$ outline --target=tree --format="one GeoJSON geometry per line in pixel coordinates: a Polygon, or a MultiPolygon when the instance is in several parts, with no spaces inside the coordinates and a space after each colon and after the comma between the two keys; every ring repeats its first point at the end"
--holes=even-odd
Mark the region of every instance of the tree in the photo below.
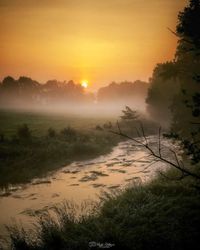
{"type": "Polygon", "coordinates": [[[173,100],[178,93],[180,88],[180,84],[178,79],[177,76],[177,68],[175,63],[173,62],[165,62],[167,63],[157,64],[157,65],[154,70],[152,78],[150,80],[150,86],[148,90],[148,94],[146,100],[147,105],[148,103],[147,109],[153,118],[160,121],[162,124],[163,120],[166,124],[166,121],[171,121],[172,117],[171,111],[171,107],[173,102],[173,100]]]}
{"type": "Polygon", "coordinates": [[[178,24],[176,30],[176,34],[179,39],[176,54],[176,63],[178,70],[178,76],[180,81],[181,87],[180,85],[181,90],[174,101],[173,106],[173,117],[172,132],[175,132],[180,140],[182,141],[185,148],[187,152],[192,158],[192,162],[196,163],[200,162],[200,101],[200,32],[200,0],[190,0],[189,6],[185,7],[184,11],[179,13],[178,20],[178,24]]]}
{"type": "Polygon", "coordinates": [[[103,103],[115,102],[122,103],[123,105],[128,102],[129,105],[135,101],[143,100],[145,99],[147,94],[148,84],[144,82],[138,80],[134,82],[131,82],[126,81],[119,83],[113,82],[107,86],[99,89],[97,95],[98,102],[103,103]]]}
{"type": "MultiPolygon", "coordinates": [[[[183,11],[178,14],[178,22],[176,32],[172,31],[178,38],[178,44],[173,65],[168,65],[160,70],[156,69],[153,76],[152,83],[147,100],[148,106],[154,110],[160,110],[168,95],[171,103],[172,124],[171,125],[171,136],[179,139],[184,147],[187,153],[192,158],[192,163],[196,163],[200,162],[200,0],[190,0],[189,5],[185,7],[183,11]],[[157,88],[163,84],[166,80],[170,81],[175,78],[179,85],[178,91],[174,95],[172,86],[174,81],[174,79],[168,91],[164,88],[161,89],[157,88]],[[154,74],[157,71],[158,74],[154,74]]],[[[167,113],[163,108],[163,112],[167,114],[167,113]]]]}
{"type": "Polygon", "coordinates": [[[17,131],[17,136],[18,134],[19,139],[24,140],[30,140],[31,138],[31,132],[27,124],[23,124],[23,125],[19,127],[17,131]]]}

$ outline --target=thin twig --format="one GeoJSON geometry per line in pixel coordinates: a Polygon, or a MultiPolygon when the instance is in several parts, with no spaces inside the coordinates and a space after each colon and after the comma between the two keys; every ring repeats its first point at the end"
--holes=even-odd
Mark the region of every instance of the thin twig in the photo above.
{"type": "Polygon", "coordinates": [[[168,27],[167,28],[168,30],[177,37],[183,41],[184,41],[193,45],[193,42],[181,37],[174,31],[168,27]]]}
{"type": "Polygon", "coordinates": [[[141,136],[138,129],[136,128],[138,127],[134,127],[138,136],[138,137],[142,137],[141,136]]]}
{"type": "MultiPolygon", "coordinates": [[[[155,153],[153,149],[147,144],[142,142],[123,133],[122,132],[120,128],[119,124],[118,122],[118,126],[119,132],[111,131],[113,133],[117,135],[122,136],[135,142],[147,149],[151,154],[151,155],[157,159],[174,167],[175,168],[188,176],[194,177],[195,178],[199,180],[200,180],[200,176],[192,172],[185,168],[183,162],[182,165],[184,167],[181,167],[179,162],[176,164],[163,157],[159,154],[155,153]]],[[[177,160],[178,162],[178,157],[177,160]]]]}
{"type": "Polygon", "coordinates": [[[174,155],[178,166],[180,167],[180,164],[176,153],[174,152],[176,151],[174,151],[170,149],[170,150],[174,155]]]}
{"type": "Polygon", "coordinates": [[[146,145],[148,145],[148,142],[144,132],[144,129],[142,123],[140,123],[141,128],[143,136],[144,140],[145,138],[146,145]]]}
{"type": "Polygon", "coordinates": [[[158,141],[159,144],[158,146],[159,150],[159,154],[161,158],[161,127],[159,127],[159,143],[158,141]]]}

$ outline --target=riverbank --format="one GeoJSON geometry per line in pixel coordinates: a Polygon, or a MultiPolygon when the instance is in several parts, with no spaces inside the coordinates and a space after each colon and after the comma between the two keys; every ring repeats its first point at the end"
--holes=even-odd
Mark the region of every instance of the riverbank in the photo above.
{"type": "Polygon", "coordinates": [[[27,138],[15,138],[8,140],[1,141],[0,144],[1,159],[0,164],[0,187],[5,187],[11,184],[25,183],[31,181],[33,178],[46,176],[49,171],[53,171],[74,161],[91,159],[103,154],[109,153],[115,145],[119,142],[119,138],[110,134],[110,133],[103,131],[98,131],[82,132],[69,128],[65,128],[60,134],[56,134],[52,136],[35,137],[27,138]]]}
{"type": "MultiPolygon", "coordinates": [[[[6,231],[4,225],[12,223],[14,217],[16,221],[19,221],[27,228],[31,228],[31,222],[36,222],[34,215],[38,215],[47,210],[51,210],[56,204],[60,204],[67,200],[72,200],[79,205],[86,200],[98,201],[98,197],[101,193],[124,188],[132,183],[143,183],[151,180],[155,175],[157,170],[161,168],[163,170],[167,167],[164,163],[163,165],[157,164],[152,165],[152,159],[144,149],[138,146],[133,147],[131,141],[123,141],[113,148],[111,153],[103,155],[91,160],[76,161],[62,168],[57,170],[43,178],[35,178],[29,183],[22,185],[14,185],[0,193],[0,234],[4,235],[6,231]]],[[[156,144],[156,137],[147,137],[152,143],[156,144]]]]}
{"type": "Polygon", "coordinates": [[[0,135],[0,188],[6,188],[7,186],[30,182],[34,178],[44,177],[50,171],[54,171],[74,161],[89,159],[91,159],[103,154],[109,153],[112,149],[119,141],[119,137],[114,136],[105,130],[96,129],[96,126],[102,127],[109,122],[105,118],[79,117],[74,115],[62,114],[41,113],[31,112],[17,112],[4,110],[0,110],[0,118],[1,122],[0,135]]]}
{"type": "MultiPolygon", "coordinates": [[[[24,112],[0,111],[1,126],[0,133],[0,188],[5,188],[10,185],[30,182],[34,178],[41,178],[48,174],[49,171],[54,171],[75,161],[90,159],[109,153],[118,142],[125,139],[113,134],[108,130],[117,130],[116,121],[113,117],[109,122],[106,118],[94,118],[88,117],[82,118],[65,114],[61,115],[24,112]]],[[[156,124],[146,119],[142,118],[145,130],[149,134],[154,134],[156,130],[156,124]]],[[[132,136],[138,136],[136,131],[132,128],[139,125],[136,120],[136,124],[124,124],[123,130],[131,131],[132,136]]]]}
{"type": "MultiPolygon", "coordinates": [[[[113,247],[110,249],[144,250],[158,250],[162,249],[167,250],[171,249],[182,250],[195,250],[200,242],[200,217],[199,213],[200,207],[200,196],[199,191],[192,186],[193,180],[187,179],[180,181],[173,181],[159,176],[145,185],[136,184],[130,188],[107,195],[103,196],[102,201],[99,205],[95,205],[94,209],[90,209],[90,212],[77,220],[75,214],[74,206],[69,206],[61,207],[56,210],[57,219],[50,217],[47,215],[41,218],[39,227],[35,228],[32,232],[16,231],[15,228],[10,229],[13,248],[22,250],[27,249],[31,250],[34,249],[78,249],[85,250],[91,249],[90,242],[93,242],[93,249],[98,249],[98,242],[103,244],[110,243],[113,247]]],[[[173,170],[168,170],[168,177],[176,176],[178,174],[173,170]]]]}
{"type": "MultiPolygon", "coordinates": [[[[199,184],[189,177],[180,180],[172,180],[181,175],[173,169],[168,169],[165,174],[168,178],[158,175],[155,179],[155,166],[150,165],[150,159],[147,152],[145,154],[140,147],[132,147],[131,142],[127,142],[120,143],[109,157],[104,159],[100,157],[97,161],[86,161],[85,166],[79,162],[72,164],[71,168],[63,169],[61,173],[56,176],[52,176],[52,180],[57,179],[61,194],[69,198],[69,188],[73,189],[72,198],[78,198],[74,200],[76,204],[69,202],[65,203],[55,202],[55,198],[51,197],[52,204],[48,208],[35,210],[33,205],[25,212],[35,219],[39,218],[39,226],[31,226],[32,229],[27,231],[15,227],[10,227],[9,230],[13,249],[18,250],[31,249],[82,249],[80,250],[91,249],[91,243],[94,249],[99,249],[99,242],[103,247],[108,242],[113,249],[147,250],[151,249],[158,250],[162,249],[195,250],[200,238],[200,218],[199,214],[200,204],[200,195],[199,190],[195,187],[199,184]],[[103,188],[105,192],[101,197],[100,202],[98,201],[82,206],[80,201],[77,206],[77,201],[87,193],[93,194],[103,188]],[[83,216],[77,217],[80,213],[80,209],[84,211],[83,216]],[[68,190],[66,196],[64,189],[68,190]],[[124,185],[125,182],[130,185],[124,185]]],[[[42,183],[37,188],[43,202],[48,200],[47,193],[54,191],[55,185],[50,180],[49,184],[42,183]]],[[[38,195],[30,195],[27,201],[41,203],[38,195]]],[[[159,162],[157,167],[164,170],[164,166],[161,166],[159,162]]],[[[22,198],[27,196],[27,189],[25,192],[22,198]]],[[[156,137],[150,138],[156,142],[156,137]]],[[[19,195],[17,200],[21,201],[19,195]]],[[[58,194],[56,199],[60,199],[58,194]]]]}

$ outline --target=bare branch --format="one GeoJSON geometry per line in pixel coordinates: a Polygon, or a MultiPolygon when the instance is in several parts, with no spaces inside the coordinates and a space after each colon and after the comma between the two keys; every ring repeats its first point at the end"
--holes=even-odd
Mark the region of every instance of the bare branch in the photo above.
{"type": "Polygon", "coordinates": [[[134,127],[138,136],[138,137],[142,137],[141,136],[138,129],[136,128],[138,127],[134,127]]]}
{"type": "Polygon", "coordinates": [[[157,160],[154,160],[142,170],[136,172],[132,172],[135,174],[142,173],[146,170],[151,166],[158,162],[157,160]]]}
{"type": "Polygon", "coordinates": [[[176,152],[171,149],[170,150],[174,155],[178,166],[180,167],[180,165],[176,152]]]}
{"type": "MultiPolygon", "coordinates": [[[[171,161],[166,158],[164,158],[161,154],[161,146],[158,145],[159,151],[160,149],[159,153],[155,153],[153,149],[147,144],[142,142],[142,141],[129,136],[126,134],[122,133],[121,128],[120,130],[119,122],[118,125],[119,132],[111,131],[113,133],[117,135],[123,136],[123,137],[133,141],[137,143],[139,146],[143,146],[145,148],[150,152],[150,156],[152,156],[156,158],[159,161],[163,162],[172,166],[183,173],[184,175],[184,177],[189,176],[190,176],[196,179],[200,180],[200,176],[193,172],[185,168],[183,162],[178,160],[178,158],[175,152],[172,150],[170,151],[174,154],[176,161],[176,163],[175,163],[171,161]],[[181,162],[181,166],[180,164],[181,162]]],[[[144,138],[146,137],[144,131],[142,133],[144,134],[144,138]]],[[[162,143],[160,142],[159,142],[160,144],[162,143]]]]}
{"type": "Polygon", "coordinates": [[[177,37],[179,37],[179,36],[176,32],[171,29],[172,28],[167,27],[168,30],[177,37]]]}
{"type": "Polygon", "coordinates": [[[119,122],[117,120],[117,125],[120,135],[122,133],[121,130],[120,125],[119,127],[119,122]]]}
{"type": "Polygon", "coordinates": [[[182,38],[174,31],[168,27],[167,28],[168,30],[177,37],[182,40],[193,45],[193,42],[188,40],[184,38],[182,38]]]}
{"type": "Polygon", "coordinates": [[[161,127],[159,127],[159,139],[158,144],[159,154],[161,158],[161,127]]]}
{"type": "Polygon", "coordinates": [[[142,130],[143,137],[145,140],[147,146],[148,144],[148,143],[144,130],[143,125],[144,124],[140,123],[141,130],[142,130]]]}

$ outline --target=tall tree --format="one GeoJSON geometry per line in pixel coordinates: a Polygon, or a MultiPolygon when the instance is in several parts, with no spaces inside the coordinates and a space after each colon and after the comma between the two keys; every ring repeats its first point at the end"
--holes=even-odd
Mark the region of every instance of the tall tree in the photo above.
{"type": "Polygon", "coordinates": [[[173,121],[172,128],[178,135],[182,139],[185,146],[188,151],[188,154],[192,155],[193,161],[196,163],[200,161],[200,146],[199,142],[200,138],[200,0],[190,0],[189,5],[179,14],[178,19],[178,24],[176,30],[176,34],[179,39],[176,54],[176,63],[178,70],[178,75],[180,82],[181,86],[181,90],[177,97],[174,101],[173,108],[173,121]]]}
{"type": "Polygon", "coordinates": [[[171,107],[173,102],[174,97],[178,94],[180,88],[179,83],[179,81],[177,77],[177,70],[176,66],[174,62],[165,62],[167,63],[157,64],[157,65],[154,70],[152,78],[150,80],[150,86],[148,90],[148,95],[146,99],[147,107],[147,109],[153,118],[160,121],[162,123],[168,121],[170,122],[172,117],[171,111],[171,107]]]}

